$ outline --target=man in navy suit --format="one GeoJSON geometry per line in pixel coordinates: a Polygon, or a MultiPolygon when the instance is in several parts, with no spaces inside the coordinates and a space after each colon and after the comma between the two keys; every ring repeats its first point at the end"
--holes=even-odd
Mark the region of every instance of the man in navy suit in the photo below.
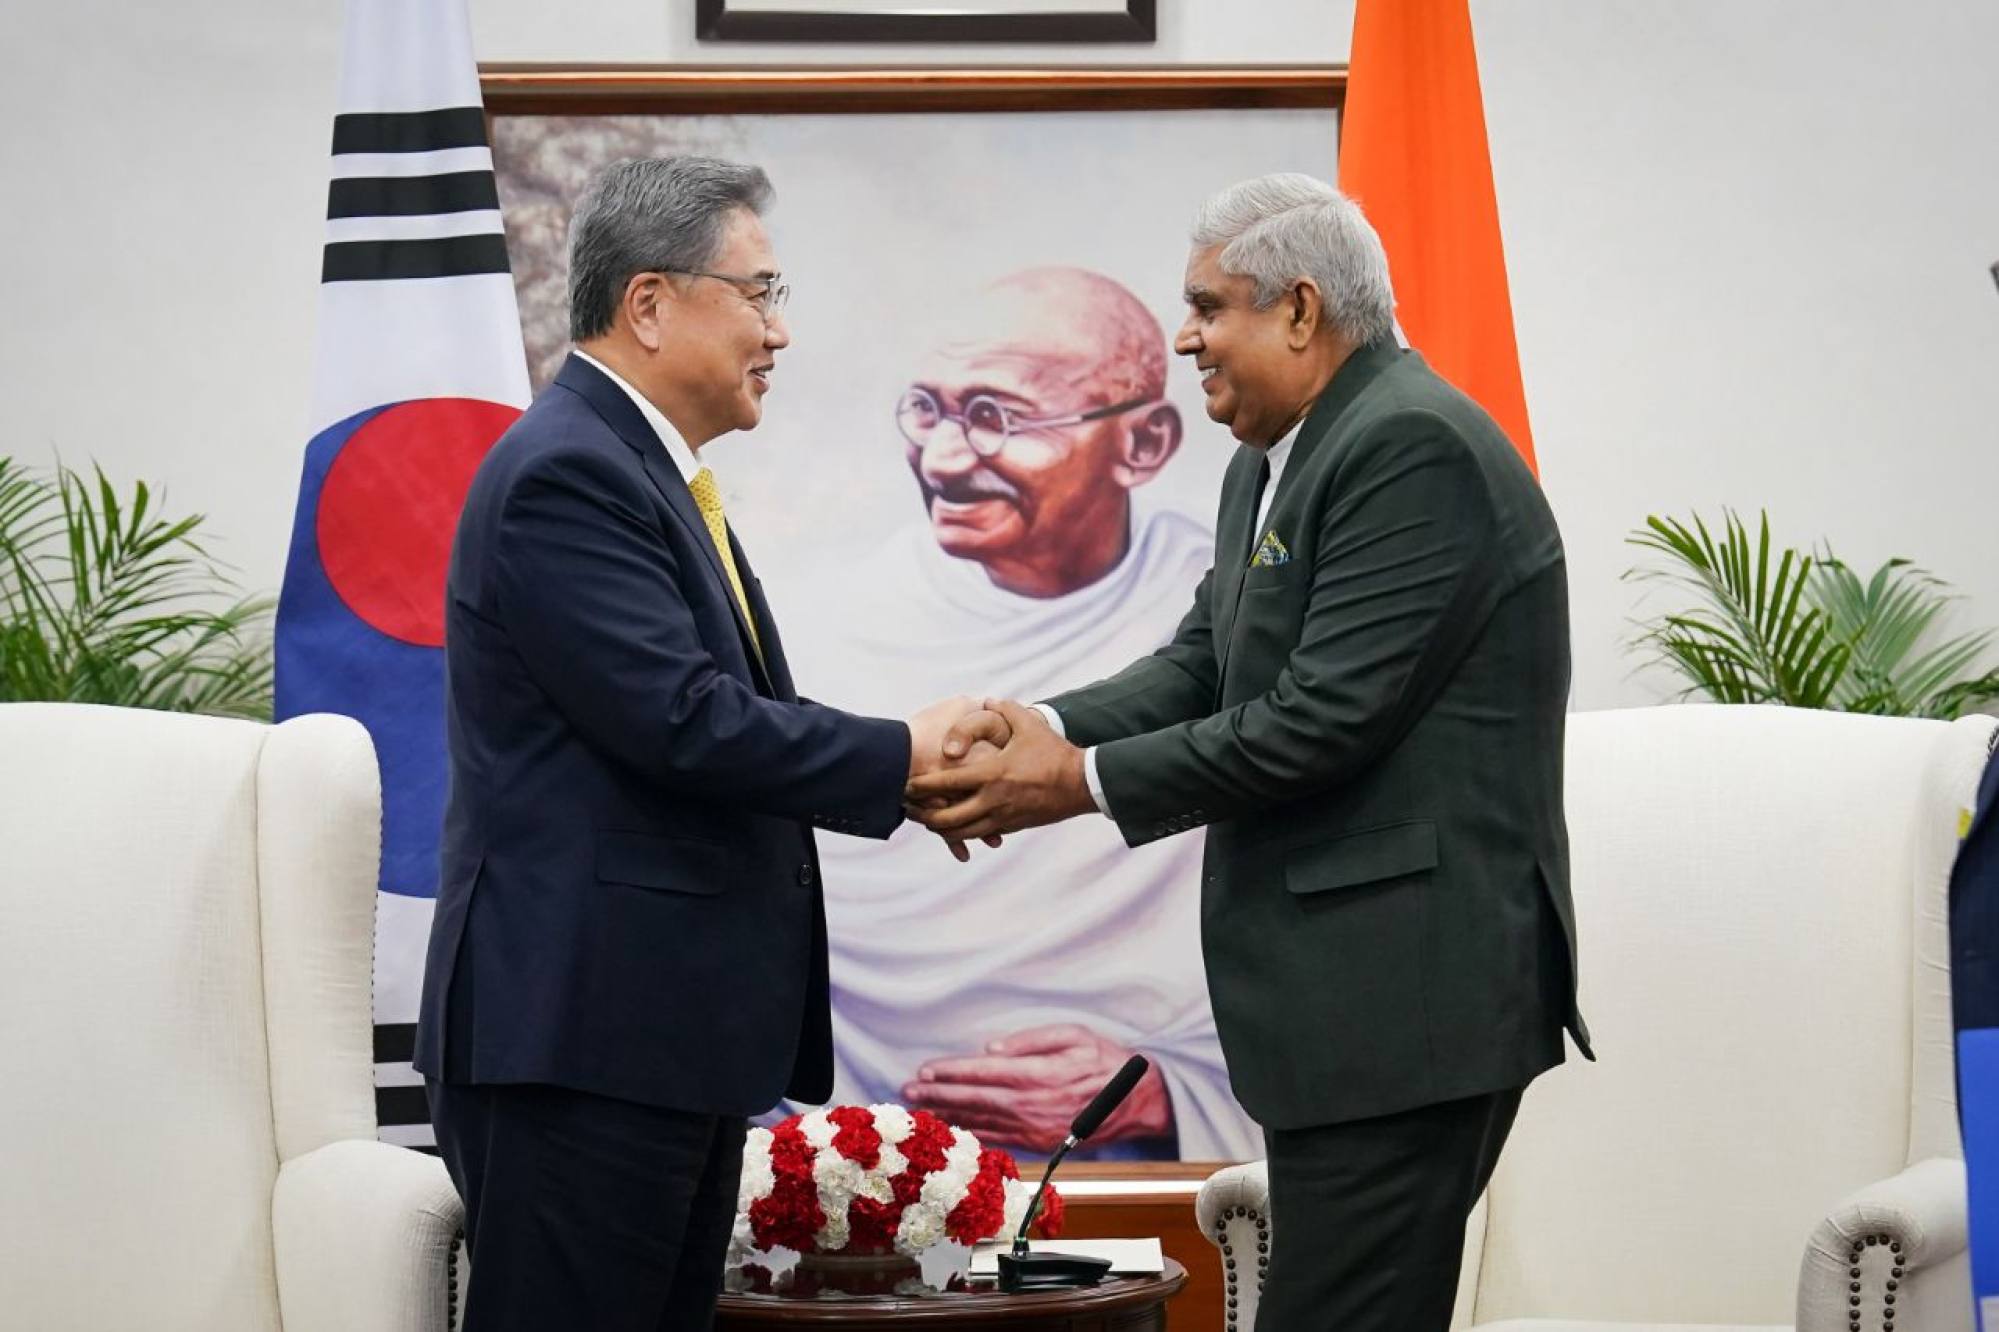
{"type": "Polygon", "coordinates": [[[414,1064],[424,1074],[441,1155],[465,1201],[471,1272],[465,1327],[649,1332],[710,1326],[735,1205],[746,1118],[785,1098],[824,1101],[832,1079],[825,920],[812,827],[883,838],[900,823],[904,781],[937,762],[943,732],[968,706],[950,699],[905,722],[862,718],[799,700],[766,602],[697,453],[709,440],[758,425],[776,353],[788,344],[783,285],[760,215],[772,193],[762,170],[699,157],[617,162],[589,186],[571,221],[571,359],[480,466],[460,517],[446,593],[450,795],[414,1064]]]}

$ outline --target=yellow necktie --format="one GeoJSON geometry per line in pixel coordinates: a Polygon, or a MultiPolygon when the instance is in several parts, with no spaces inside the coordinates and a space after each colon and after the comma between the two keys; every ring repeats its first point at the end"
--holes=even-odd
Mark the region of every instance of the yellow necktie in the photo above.
{"type": "Polygon", "coordinates": [[[761,658],[761,643],[728,538],[723,504],[712,471],[702,466],[688,485],[712,539],[746,622],[749,626],[753,643],[761,658]]]}

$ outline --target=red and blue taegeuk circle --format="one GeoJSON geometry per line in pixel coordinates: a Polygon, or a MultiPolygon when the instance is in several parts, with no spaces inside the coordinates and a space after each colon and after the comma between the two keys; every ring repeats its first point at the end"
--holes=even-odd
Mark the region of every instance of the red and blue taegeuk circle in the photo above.
{"type": "Polygon", "coordinates": [[[472,398],[432,398],[401,402],[359,412],[323,431],[308,444],[277,629],[277,717],[330,711],[356,717],[370,730],[381,768],[383,787],[382,889],[414,896],[434,896],[445,782],[443,668],[445,582],[457,519],[478,464],[521,410],[472,398]]]}

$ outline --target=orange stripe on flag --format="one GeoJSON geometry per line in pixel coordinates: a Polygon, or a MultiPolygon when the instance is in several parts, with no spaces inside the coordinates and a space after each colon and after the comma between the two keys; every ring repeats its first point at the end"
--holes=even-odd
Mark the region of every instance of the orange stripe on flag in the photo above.
{"type": "Polygon", "coordinates": [[[1531,468],[1536,464],[1521,378],[1491,171],[1468,0],[1358,0],[1339,150],[1339,186],[1361,205],[1385,244],[1403,332],[1437,372],[1479,402],[1509,436],[1531,468]]]}

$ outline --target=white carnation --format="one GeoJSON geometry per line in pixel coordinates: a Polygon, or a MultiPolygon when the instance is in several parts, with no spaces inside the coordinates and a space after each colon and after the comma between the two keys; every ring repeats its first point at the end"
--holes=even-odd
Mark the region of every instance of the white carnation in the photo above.
{"type": "Polygon", "coordinates": [[[936,1202],[920,1200],[905,1208],[898,1226],[895,1244],[898,1251],[906,1255],[916,1255],[940,1241],[945,1236],[945,1225],[948,1209],[936,1202]]]}
{"type": "Polygon", "coordinates": [[[890,1177],[878,1171],[871,1171],[863,1173],[855,1191],[856,1195],[867,1198],[877,1203],[884,1204],[892,1203],[894,1199],[894,1192],[890,1182],[890,1177]]]}
{"type": "Polygon", "coordinates": [[[876,1129],[885,1144],[896,1145],[908,1139],[916,1129],[913,1115],[904,1106],[882,1103],[870,1107],[876,1129]]]}
{"type": "Polygon", "coordinates": [[[843,1207],[838,1213],[828,1211],[825,1223],[815,1235],[815,1244],[822,1252],[835,1252],[844,1249],[850,1237],[850,1231],[846,1213],[843,1207]]]}
{"type": "Polygon", "coordinates": [[[979,1169],[980,1145],[973,1135],[959,1131],[946,1151],[944,1165],[924,1180],[923,1198],[943,1203],[948,1210],[963,1200],[979,1169]]]}
{"type": "Polygon", "coordinates": [[[909,1165],[907,1157],[896,1147],[885,1145],[881,1148],[876,1169],[886,1180],[891,1180],[905,1172],[909,1165]]]}
{"type": "Polygon", "coordinates": [[[865,1173],[859,1164],[832,1151],[823,1150],[816,1154],[813,1164],[813,1177],[818,1189],[821,1205],[830,1212],[836,1208],[844,1212],[846,1204],[863,1188],[865,1173]]]}
{"type": "Polygon", "coordinates": [[[803,1116],[799,1126],[801,1133],[809,1144],[822,1153],[830,1148],[838,1132],[838,1128],[822,1109],[803,1116]]]}
{"type": "Polygon", "coordinates": [[[1009,1237],[1016,1233],[1036,1190],[1036,1186],[1019,1180],[1005,1180],[1004,1187],[1003,1219],[1000,1234],[1002,1238],[1009,1237]]]}
{"type": "Polygon", "coordinates": [[[975,1173],[983,1146],[976,1137],[967,1131],[954,1129],[954,1139],[945,1154],[948,1161],[969,1161],[971,1168],[975,1173]]]}
{"type": "Polygon", "coordinates": [[[727,1258],[725,1265],[730,1268],[740,1266],[748,1257],[755,1244],[750,1220],[746,1211],[739,1211],[732,1230],[727,1258]]]}
{"type": "Polygon", "coordinates": [[[739,1181],[738,1212],[745,1215],[753,1203],[769,1197],[774,1190],[775,1180],[771,1152],[772,1135],[765,1128],[752,1129],[745,1143],[741,1176],[739,1181]]]}

